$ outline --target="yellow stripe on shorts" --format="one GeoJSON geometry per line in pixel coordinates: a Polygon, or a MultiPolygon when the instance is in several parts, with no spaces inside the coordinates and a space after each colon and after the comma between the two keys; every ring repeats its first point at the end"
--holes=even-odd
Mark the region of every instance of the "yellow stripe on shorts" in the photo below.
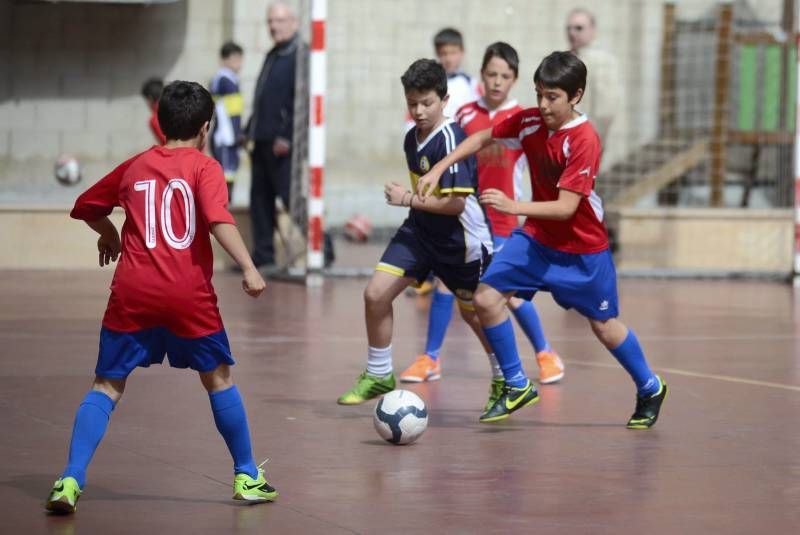
{"type": "Polygon", "coordinates": [[[405,277],[405,270],[401,268],[385,263],[381,262],[376,266],[375,270],[384,272],[400,277],[405,277]]]}

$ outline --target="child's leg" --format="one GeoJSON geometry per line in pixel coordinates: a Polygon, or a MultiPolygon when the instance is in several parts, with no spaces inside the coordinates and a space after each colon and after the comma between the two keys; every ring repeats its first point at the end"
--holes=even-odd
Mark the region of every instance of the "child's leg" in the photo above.
{"type": "Polygon", "coordinates": [[[86,477],[86,471],[93,455],[96,450],[106,431],[111,413],[124,392],[126,379],[114,379],[96,376],[92,388],[85,396],[76,413],[72,434],[67,465],[61,478],[71,477],[76,480],[80,488],[84,488],[86,477]]]}
{"type": "Polygon", "coordinates": [[[509,306],[518,323],[529,339],[537,353],[544,351],[551,351],[550,345],[546,339],[540,319],[536,309],[532,302],[515,297],[511,297],[509,301],[509,306]]]}
{"type": "Polygon", "coordinates": [[[463,320],[468,324],[480,341],[489,359],[490,367],[492,372],[493,378],[503,378],[503,374],[499,364],[490,344],[487,340],[477,314],[473,306],[469,306],[459,303],[459,309],[463,320]]]}
{"type": "Polygon", "coordinates": [[[488,284],[480,283],[474,297],[474,303],[479,320],[486,338],[501,367],[507,384],[520,389],[529,383],[519,358],[512,324],[507,311],[507,302],[511,295],[504,295],[488,284]]]}
{"type": "Polygon", "coordinates": [[[365,314],[368,342],[368,357],[367,370],[368,374],[379,377],[385,376],[392,373],[392,364],[391,343],[393,327],[393,300],[415,279],[395,275],[382,271],[375,271],[364,292],[365,314]]]}
{"type": "Polygon", "coordinates": [[[208,393],[216,426],[225,441],[234,462],[234,473],[244,473],[254,479],[258,479],[258,470],[253,457],[247,418],[241,396],[231,377],[230,368],[227,364],[221,364],[212,371],[199,373],[200,379],[208,393]]]}
{"type": "Polygon", "coordinates": [[[443,344],[447,329],[452,317],[453,305],[456,297],[445,286],[441,281],[437,281],[436,287],[433,293],[429,315],[425,354],[435,360],[438,359],[441,348],[443,344]]]}
{"type": "Polygon", "coordinates": [[[632,377],[636,385],[639,396],[645,397],[650,396],[658,392],[660,388],[660,382],[647,363],[642,349],[633,331],[628,329],[623,323],[615,318],[604,321],[589,319],[592,330],[604,346],[609,350],[632,377]]]}

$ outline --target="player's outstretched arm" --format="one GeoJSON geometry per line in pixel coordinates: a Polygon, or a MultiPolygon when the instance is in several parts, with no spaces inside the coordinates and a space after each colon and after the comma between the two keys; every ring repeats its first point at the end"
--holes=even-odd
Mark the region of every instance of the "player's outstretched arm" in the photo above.
{"type": "Polygon", "coordinates": [[[242,269],[243,275],[242,288],[249,295],[253,297],[257,297],[262,293],[266,286],[266,284],[253,262],[238,230],[235,225],[228,223],[214,223],[211,228],[211,232],[217,240],[238,265],[242,269]]]}
{"type": "Polygon", "coordinates": [[[451,166],[456,163],[479,151],[493,142],[492,133],[492,128],[488,128],[473,134],[460,143],[455,149],[434,165],[432,169],[420,178],[417,185],[417,192],[422,200],[427,201],[435,190],[443,173],[451,166]]]}
{"type": "Polygon", "coordinates": [[[411,191],[407,190],[401,185],[395,182],[390,182],[385,185],[385,195],[387,204],[394,206],[411,207],[418,210],[445,215],[459,215],[464,209],[466,205],[465,194],[458,194],[435,197],[424,199],[418,194],[411,191]]]}
{"type": "Polygon", "coordinates": [[[497,189],[487,189],[479,195],[481,204],[491,207],[503,213],[540,219],[563,221],[571,218],[578,209],[582,194],[560,188],[558,200],[553,201],[521,201],[509,198],[505,193],[497,189]]]}
{"type": "Polygon", "coordinates": [[[100,235],[98,239],[97,244],[99,255],[99,264],[101,267],[107,265],[112,261],[116,261],[121,251],[121,244],[119,235],[117,229],[107,216],[91,221],[86,221],[87,225],[100,235]]]}

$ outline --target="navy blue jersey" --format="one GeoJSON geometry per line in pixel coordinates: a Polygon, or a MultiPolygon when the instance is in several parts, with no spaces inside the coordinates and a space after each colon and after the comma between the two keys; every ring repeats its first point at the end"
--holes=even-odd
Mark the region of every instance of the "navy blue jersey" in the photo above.
{"type": "Polygon", "coordinates": [[[238,138],[241,132],[241,117],[244,105],[240,91],[238,75],[229,69],[223,67],[217,73],[210,83],[210,91],[215,102],[215,112],[216,120],[214,130],[211,137],[212,142],[215,147],[236,147],[238,143],[238,138]]]}
{"type": "MultiPolygon", "coordinates": [[[[442,262],[460,264],[482,259],[484,250],[492,252],[492,241],[485,214],[477,200],[478,185],[476,156],[472,156],[451,166],[442,176],[434,195],[439,197],[450,194],[467,194],[465,210],[457,216],[437,214],[411,208],[407,220],[418,233],[423,243],[430,248],[442,262]]],[[[404,149],[411,179],[412,191],[416,191],[417,181],[467,137],[461,127],[449,120],[432,131],[425,140],[418,141],[416,126],[406,134],[404,149]]]]}

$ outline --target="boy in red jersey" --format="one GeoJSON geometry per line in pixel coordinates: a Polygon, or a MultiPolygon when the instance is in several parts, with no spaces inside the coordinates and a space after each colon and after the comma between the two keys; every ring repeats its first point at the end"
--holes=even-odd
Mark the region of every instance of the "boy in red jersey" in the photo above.
{"type": "Polygon", "coordinates": [[[205,144],[214,107],[210,93],[197,83],[177,81],[165,87],[159,101],[158,118],[168,141],[165,146],[155,146],[123,163],[77,198],[71,217],[85,221],[98,235],[99,262],[102,267],[121,256],[111,287],[111,294],[102,325],[94,384],[78,409],[73,428],[67,467],[54,485],[45,507],[52,512],[73,513],[85,483],[87,467],[107,427],[110,415],[123,392],[128,374],[136,367],[162,362],[166,354],[172,367],[195,369],[209,395],[217,427],[234,459],[234,499],[271,502],[277,495],[253,460],[246,414],[240,394],[231,377],[230,366],[234,364],[211,282],[213,258],[209,233],[213,235],[243,270],[243,290],[252,297],[258,297],[266,286],[254,265],[227,208],[228,198],[224,175],[219,163],[200,152],[205,144]],[[122,206],[126,215],[121,238],[107,216],[115,206],[122,206]]]}
{"type": "Polygon", "coordinates": [[[581,60],[570,52],[554,52],[544,59],[533,75],[539,107],[521,111],[500,124],[473,134],[433,167],[419,182],[418,191],[424,196],[437,186],[439,177],[447,167],[497,141],[507,146],[524,150],[530,166],[534,202],[515,201],[496,188],[482,191],[480,202],[501,212],[528,217],[523,230],[515,230],[482,277],[474,301],[485,334],[501,366],[506,383],[498,401],[481,416],[481,421],[490,422],[506,418],[513,412],[538,400],[538,394],[527,378],[519,360],[513,330],[505,305],[512,295],[528,299],[538,290],[549,291],[562,307],[575,309],[587,318],[595,335],[632,377],[637,389],[636,407],[626,426],[632,429],[648,429],[656,423],[661,406],[667,395],[667,385],[650,370],[636,335],[618,320],[618,304],[615,267],[609,249],[602,202],[593,189],[601,153],[599,137],[586,116],[575,110],[585,90],[587,71],[581,60]]]}
{"type": "MultiPolygon", "coordinates": [[[[456,120],[468,135],[501,123],[523,109],[510,97],[509,93],[518,76],[519,59],[516,51],[508,43],[496,42],[487,47],[482,63],[481,76],[487,94],[476,101],[462,106],[456,115],[456,120]]],[[[454,295],[439,283],[433,294],[429,316],[428,331],[425,350],[410,367],[400,374],[400,379],[405,382],[420,382],[438,380],[441,374],[439,354],[452,314],[454,295]]],[[[498,144],[492,144],[477,153],[479,190],[499,189],[512,198],[520,198],[522,194],[522,177],[528,165],[523,150],[506,148],[498,144]]],[[[560,358],[547,342],[536,310],[532,303],[518,298],[511,298],[510,304],[515,317],[535,348],[540,371],[540,383],[547,384],[559,381],[564,376],[564,368],[560,358]]],[[[495,249],[499,251],[510,234],[519,224],[517,216],[501,212],[491,207],[486,207],[495,249]]],[[[493,379],[489,404],[493,404],[502,389],[504,382],[499,366],[493,366],[493,379]]]]}
{"type": "Polygon", "coordinates": [[[148,124],[154,137],[158,144],[162,145],[166,143],[166,138],[160,127],[158,120],[158,101],[164,86],[163,81],[159,78],[151,78],[146,80],[141,89],[141,93],[147,104],[150,111],[150,116],[148,124]]]}

